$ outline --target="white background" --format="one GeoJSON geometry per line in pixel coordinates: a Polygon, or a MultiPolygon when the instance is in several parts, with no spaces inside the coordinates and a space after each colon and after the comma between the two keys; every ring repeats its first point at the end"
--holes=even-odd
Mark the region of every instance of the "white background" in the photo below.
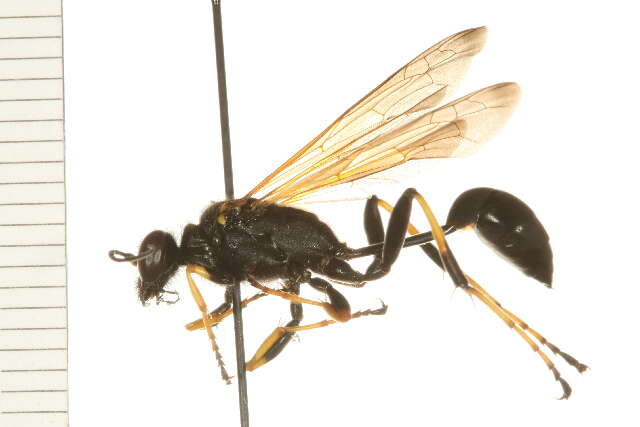
{"type": "MultiPolygon", "coordinates": [[[[304,333],[275,360],[249,376],[251,422],[253,426],[402,425],[460,426],[637,425],[638,337],[637,218],[637,45],[636,14],[623,2],[499,2],[491,1],[417,2],[401,1],[243,2],[226,0],[223,9],[236,193],[239,197],[355,101],[415,55],[450,34],[473,26],[489,26],[488,44],[473,63],[457,96],[500,81],[518,81],[523,88],[522,102],[503,131],[471,159],[443,161],[381,195],[392,201],[410,184],[423,192],[442,221],[457,194],[474,186],[492,186],[517,194],[535,210],[551,235],[555,258],[554,290],[549,290],[507,265],[469,233],[449,239],[462,266],[505,305],[559,346],[593,368],[582,376],[558,358],[552,358],[575,392],[569,401],[556,401],[562,391],[539,358],[490,311],[458,290],[417,250],[407,251],[389,276],[363,290],[343,290],[356,310],[376,306],[380,297],[391,307],[387,315],[304,333]]],[[[70,370],[70,418],[74,426],[170,426],[237,425],[237,388],[222,384],[205,333],[188,333],[182,325],[199,316],[181,273],[172,283],[183,297],[178,305],[141,307],[135,296],[136,269],[107,260],[108,249],[135,251],[141,239],[154,228],[178,233],[187,222],[196,222],[207,202],[223,198],[211,13],[209,1],[90,1],[65,1],[65,51],[67,142],[70,370]]],[[[244,311],[248,358],[274,326],[288,322],[288,303],[271,297],[244,311]]],[[[362,203],[346,203],[317,211],[349,245],[364,244],[361,220],[362,203]]],[[[222,352],[233,370],[233,331],[230,322],[217,329],[222,352]]],[[[224,289],[202,282],[201,288],[212,307],[221,302],[224,289]]],[[[323,319],[324,314],[307,308],[305,322],[323,319]]]]}

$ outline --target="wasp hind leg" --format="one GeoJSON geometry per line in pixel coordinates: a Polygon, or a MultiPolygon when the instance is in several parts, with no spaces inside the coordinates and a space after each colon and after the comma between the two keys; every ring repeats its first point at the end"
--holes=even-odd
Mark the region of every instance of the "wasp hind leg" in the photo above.
{"type": "Polygon", "coordinates": [[[386,207],[391,213],[386,232],[384,236],[382,252],[380,256],[375,258],[365,274],[367,278],[378,278],[388,273],[403,247],[407,232],[418,231],[409,222],[414,198],[419,203],[430,224],[433,236],[436,242],[440,258],[444,267],[456,286],[464,288],[468,288],[468,282],[449,247],[443,231],[423,196],[414,189],[409,187],[401,196],[394,207],[374,197],[369,201],[365,211],[365,229],[369,240],[378,239],[381,235],[381,229],[379,216],[375,217],[372,212],[375,205],[386,207]]]}
{"type": "Polygon", "coordinates": [[[465,288],[469,286],[465,276],[458,264],[446,241],[444,233],[423,196],[414,189],[409,187],[401,196],[394,207],[374,196],[368,200],[365,210],[364,224],[369,244],[384,242],[380,253],[375,255],[374,259],[364,274],[354,271],[345,260],[351,258],[350,254],[356,250],[347,248],[341,256],[331,259],[319,272],[336,281],[356,287],[363,286],[365,282],[378,279],[386,275],[397,259],[404,245],[407,232],[417,231],[409,221],[412,209],[412,203],[414,199],[418,201],[425,215],[429,221],[433,236],[438,246],[439,255],[446,270],[456,286],[465,288]],[[379,205],[388,208],[391,213],[386,232],[384,231],[378,210],[379,205]]]}
{"type": "MultiPolygon", "coordinates": [[[[477,298],[487,306],[524,340],[536,354],[540,357],[562,387],[563,391],[562,399],[567,399],[571,393],[571,387],[562,377],[553,363],[534,341],[531,336],[535,338],[541,345],[545,345],[555,354],[563,358],[567,363],[575,368],[581,373],[588,369],[588,367],[560,349],[531,327],[520,318],[505,308],[473,279],[459,270],[468,286],[461,286],[468,294],[477,298]]],[[[378,199],[374,196],[369,200],[365,209],[365,226],[370,243],[372,243],[370,234],[379,239],[382,223],[379,217],[379,212],[372,213],[377,206],[384,209],[392,214],[397,210],[386,202],[378,199]]],[[[449,272],[442,256],[442,252],[430,243],[419,246],[433,262],[445,271],[449,272]]],[[[418,234],[419,232],[410,222],[405,229],[411,234],[418,234]]]]}

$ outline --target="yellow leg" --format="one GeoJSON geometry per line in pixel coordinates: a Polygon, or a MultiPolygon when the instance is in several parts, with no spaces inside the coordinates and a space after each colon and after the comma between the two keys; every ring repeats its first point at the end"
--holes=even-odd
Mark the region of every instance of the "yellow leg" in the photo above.
{"type": "Polygon", "coordinates": [[[345,318],[342,312],[336,311],[332,305],[328,302],[322,302],[311,300],[280,290],[271,289],[261,284],[249,275],[248,280],[250,284],[265,293],[280,297],[292,302],[317,306],[322,307],[329,316],[336,320],[343,322],[349,320],[349,318],[345,318]]]}
{"type": "Polygon", "coordinates": [[[204,299],[191,275],[193,274],[197,274],[210,280],[210,277],[207,271],[203,267],[195,265],[187,265],[186,272],[187,280],[193,297],[202,314],[202,321],[211,343],[212,349],[215,355],[223,379],[227,384],[231,384],[231,378],[227,372],[209,320],[208,310],[204,299]]]}
{"type": "MultiPolygon", "coordinates": [[[[211,326],[215,326],[221,322],[233,313],[233,309],[229,307],[229,309],[221,313],[216,314],[212,312],[208,314],[209,323],[211,326]]],[[[194,331],[205,328],[202,317],[185,325],[186,330],[194,331]]],[[[258,293],[245,299],[241,302],[241,307],[244,308],[250,303],[263,297],[269,295],[265,293],[258,293]]]]}
{"type": "Polygon", "coordinates": [[[563,394],[560,399],[567,399],[571,393],[571,388],[567,382],[561,376],[559,372],[553,363],[548,357],[535,343],[503,310],[484,294],[473,287],[465,288],[465,290],[468,294],[477,298],[481,301],[503,320],[507,326],[511,328],[515,331],[524,339],[534,352],[538,354],[548,368],[553,374],[556,381],[560,382],[563,390],[563,394]]]}
{"type": "MultiPolygon", "coordinates": [[[[423,196],[413,189],[407,189],[401,198],[405,201],[412,201],[404,198],[409,197],[418,201],[429,223],[433,237],[437,245],[439,256],[446,272],[448,273],[456,286],[463,287],[468,287],[468,283],[465,278],[464,275],[451,251],[445,238],[444,233],[431,209],[423,196]]],[[[378,205],[391,213],[393,210],[393,206],[382,200],[378,200],[378,205]]],[[[410,234],[417,234],[419,230],[409,222],[407,229],[410,234]]]]}
{"type": "Polygon", "coordinates": [[[587,370],[588,366],[581,363],[568,354],[562,351],[556,346],[535,330],[533,329],[525,322],[517,316],[505,308],[473,279],[468,276],[467,277],[469,281],[475,289],[483,294],[494,304],[499,308],[524,331],[528,332],[538,340],[541,344],[546,346],[555,354],[560,356],[570,365],[577,369],[581,373],[587,370]]]}
{"type": "MultiPolygon", "coordinates": [[[[263,365],[269,361],[265,356],[268,351],[287,333],[292,333],[319,328],[342,322],[337,320],[329,319],[322,321],[302,326],[280,327],[276,328],[259,347],[251,360],[246,363],[246,367],[248,371],[252,371],[263,365]]],[[[360,311],[352,314],[350,319],[353,319],[369,315],[381,315],[386,313],[387,306],[383,303],[381,308],[377,309],[360,311]]]]}
{"type": "Polygon", "coordinates": [[[253,278],[249,276],[248,280],[250,284],[263,292],[271,295],[278,296],[282,298],[292,302],[313,305],[323,307],[325,303],[320,302],[303,298],[298,296],[281,290],[277,290],[269,288],[261,284],[253,278]]]}
{"type": "MultiPolygon", "coordinates": [[[[536,352],[553,374],[555,379],[560,383],[563,389],[562,399],[567,399],[571,393],[571,389],[568,383],[561,376],[554,364],[526,333],[528,332],[543,345],[549,347],[554,354],[558,354],[568,363],[580,372],[584,372],[588,367],[568,354],[563,352],[514,314],[506,309],[474,280],[467,275],[463,274],[470,286],[463,289],[470,295],[480,300],[497,315],[524,340],[534,352],[536,352]]],[[[450,252],[441,228],[423,196],[416,193],[416,197],[429,221],[441,257],[450,252]]],[[[379,200],[379,206],[390,212],[394,209],[389,203],[379,200]]],[[[410,224],[408,230],[410,234],[419,234],[418,229],[410,224]]]]}
{"type": "MultiPolygon", "coordinates": [[[[449,253],[450,251],[443,232],[438,222],[426,201],[422,195],[416,194],[415,198],[416,198],[421,206],[431,226],[433,235],[438,247],[440,254],[449,253]]],[[[418,232],[417,228],[415,231],[418,232]]]]}

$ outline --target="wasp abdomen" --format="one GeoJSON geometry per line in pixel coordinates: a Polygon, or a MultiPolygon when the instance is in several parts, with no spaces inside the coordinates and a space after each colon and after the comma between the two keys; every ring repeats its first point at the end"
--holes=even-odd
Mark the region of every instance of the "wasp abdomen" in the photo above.
{"type": "Polygon", "coordinates": [[[457,228],[473,227],[485,242],[501,255],[521,269],[525,274],[538,280],[551,287],[553,271],[553,257],[548,235],[533,211],[522,201],[516,197],[506,192],[489,188],[475,188],[462,193],[455,201],[451,207],[447,221],[447,225],[457,228]]]}

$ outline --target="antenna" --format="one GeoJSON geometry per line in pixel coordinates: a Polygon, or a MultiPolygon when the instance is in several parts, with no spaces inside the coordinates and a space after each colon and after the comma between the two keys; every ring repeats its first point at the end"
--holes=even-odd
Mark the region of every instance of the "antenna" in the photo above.
{"type": "MultiPolygon", "coordinates": [[[[227,92],[226,87],[226,77],[221,15],[221,0],[212,0],[212,5],[215,47],[219,103],[224,175],[225,183],[225,192],[227,200],[234,198],[233,177],[229,125],[227,92]]],[[[239,397],[240,417],[241,427],[249,427],[248,408],[248,401],[244,345],[240,283],[235,283],[233,287],[233,310],[236,352],[237,374],[239,397]]]]}

